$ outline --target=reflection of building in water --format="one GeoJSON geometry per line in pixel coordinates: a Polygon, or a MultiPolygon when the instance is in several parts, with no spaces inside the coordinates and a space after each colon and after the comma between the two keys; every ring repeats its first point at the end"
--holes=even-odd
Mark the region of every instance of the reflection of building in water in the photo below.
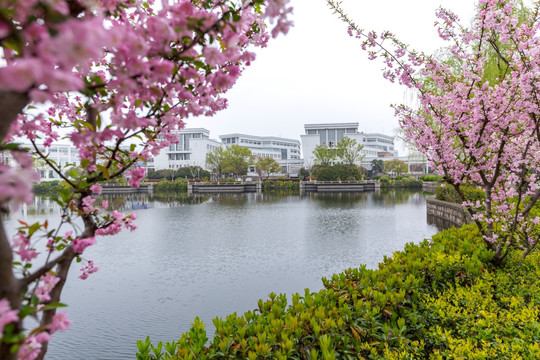
{"type": "Polygon", "coordinates": [[[169,207],[173,207],[194,204],[199,204],[207,201],[210,197],[206,195],[189,195],[186,193],[172,193],[138,193],[128,194],[122,193],[101,195],[98,200],[107,200],[109,203],[109,210],[127,211],[136,210],[140,210],[152,208],[169,207]]]}
{"type": "Polygon", "coordinates": [[[36,195],[33,199],[31,204],[22,204],[17,212],[13,212],[14,215],[21,215],[24,217],[36,215],[40,215],[57,214],[61,213],[61,209],[59,205],[54,201],[50,199],[37,196],[36,195]]]}

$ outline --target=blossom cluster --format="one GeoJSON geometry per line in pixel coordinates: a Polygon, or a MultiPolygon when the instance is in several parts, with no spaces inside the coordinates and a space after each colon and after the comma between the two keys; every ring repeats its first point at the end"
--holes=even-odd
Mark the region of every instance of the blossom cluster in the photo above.
{"type": "Polygon", "coordinates": [[[526,254],[535,247],[540,238],[537,224],[540,220],[533,210],[540,195],[537,175],[540,170],[540,111],[538,92],[540,84],[540,43],[538,18],[534,12],[518,8],[515,2],[508,0],[480,0],[472,27],[462,26],[457,15],[441,7],[436,13],[438,20],[436,24],[439,37],[449,42],[443,56],[433,56],[412,50],[389,32],[378,33],[365,31],[352,22],[335,1],[328,0],[329,4],[349,26],[349,35],[362,40],[362,47],[371,59],[382,58],[384,65],[383,76],[392,82],[396,81],[414,91],[418,102],[413,105],[395,105],[394,109],[407,140],[427,156],[435,168],[458,193],[461,185],[474,186],[483,189],[486,195],[483,201],[471,202],[462,197],[463,203],[483,234],[487,245],[499,260],[504,257],[510,247],[522,247],[526,254]]]}

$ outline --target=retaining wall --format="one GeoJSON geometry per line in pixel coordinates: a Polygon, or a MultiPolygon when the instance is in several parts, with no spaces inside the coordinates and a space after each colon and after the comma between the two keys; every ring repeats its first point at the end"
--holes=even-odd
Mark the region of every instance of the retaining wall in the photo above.
{"type": "Polygon", "coordinates": [[[435,193],[438,185],[440,183],[436,182],[422,182],[422,190],[425,192],[435,193]]]}
{"type": "Polygon", "coordinates": [[[373,191],[379,188],[379,183],[375,181],[365,181],[361,182],[300,182],[300,191],[303,192],[358,192],[373,191]]]}
{"type": "Polygon", "coordinates": [[[257,192],[260,188],[260,184],[256,183],[226,184],[205,184],[189,183],[188,186],[188,193],[251,193],[257,192]]]}
{"type": "Polygon", "coordinates": [[[130,187],[130,186],[116,185],[110,186],[112,185],[106,185],[102,186],[102,194],[106,194],[129,193],[139,193],[152,192],[153,190],[153,186],[154,185],[151,184],[147,185],[141,185],[141,186],[137,188],[130,187]]]}
{"type": "Polygon", "coordinates": [[[433,224],[442,229],[445,229],[453,227],[460,227],[471,222],[470,216],[469,216],[461,205],[435,199],[434,197],[426,198],[427,208],[427,220],[429,224],[433,224]]]}

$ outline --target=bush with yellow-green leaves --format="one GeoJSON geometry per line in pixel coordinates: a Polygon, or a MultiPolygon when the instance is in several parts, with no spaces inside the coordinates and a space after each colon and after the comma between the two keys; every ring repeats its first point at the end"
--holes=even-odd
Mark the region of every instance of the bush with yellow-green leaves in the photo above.
{"type": "Polygon", "coordinates": [[[467,226],[460,229],[448,230],[416,245],[408,244],[405,249],[386,258],[375,271],[363,266],[334,275],[331,279],[323,279],[324,288],[318,292],[306,291],[302,294],[294,294],[290,306],[285,295],[270,294],[269,299],[259,300],[257,309],[240,315],[232,314],[223,319],[214,319],[215,335],[209,342],[203,325],[198,318],[194,320],[192,328],[177,341],[153,345],[148,338],[138,342],[139,352],[136,359],[367,359],[540,359],[540,283],[540,259],[536,252],[523,260],[518,252],[508,257],[504,265],[496,267],[491,264],[493,254],[483,246],[481,238],[475,227],[467,226]]]}

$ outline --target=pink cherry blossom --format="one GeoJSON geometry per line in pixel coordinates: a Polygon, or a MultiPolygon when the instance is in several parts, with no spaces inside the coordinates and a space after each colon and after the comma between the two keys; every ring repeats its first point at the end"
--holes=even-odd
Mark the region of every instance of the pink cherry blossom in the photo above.
{"type": "Polygon", "coordinates": [[[485,199],[474,203],[461,196],[463,203],[483,235],[487,248],[494,251],[496,261],[502,261],[512,248],[524,249],[524,256],[534,249],[540,240],[532,209],[540,197],[539,184],[536,174],[540,171],[540,141],[538,134],[540,109],[536,96],[538,91],[540,70],[538,26],[530,27],[537,19],[520,19],[521,13],[514,2],[507,0],[480,0],[476,17],[471,26],[462,26],[457,16],[449,10],[439,9],[436,14],[438,18],[436,25],[440,37],[449,42],[447,55],[452,57],[450,61],[412,50],[390,33],[366,32],[353,23],[334,0],[327,0],[330,5],[348,25],[348,34],[362,40],[361,46],[371,59],[382,58],[384,65],[383,76],[392,82],[396,82],[411,89],[417,97],[417,106],[395,105],[394,109],[407,140],[428,157],[439,173],[445,175],[446,183],[459,192],[464,184],[485,190],[485,199]],[[500,70],[495,70],[491,65],[495,62],[502,64],[500,70]]]}
{"type": "Polygon", "coordinates": [[[74,239],[71,246],[76,253],[82,254],[87,247],[94,245],[96,241],[94,237],[90,237],[90,238],[79,239],[79,238],[74,239]]]}
{"type": "Polygon", "coordinates": [[[56,314],[55,314],[53,318],[53,322],[49,325],[49,328],[51,332],[51,334],[53,334],[58,331],[64,331],[68,329],[70,325],[71,321],[67,319],[67,314],[64,312],[60,312],[56,314]]]}

